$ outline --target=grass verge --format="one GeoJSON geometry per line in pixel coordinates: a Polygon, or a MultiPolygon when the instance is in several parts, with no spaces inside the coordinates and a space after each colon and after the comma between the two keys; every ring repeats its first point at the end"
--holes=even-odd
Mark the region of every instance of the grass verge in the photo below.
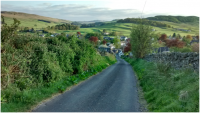
{"type": "Polygon", "coordinates": [[[190,69],[186,69],[176,70],[172,68],[167,64],[164,64],[149,62],[146,61],[141,59],[137,60],[136,59],[124,58],[124,59],[132,65],[134,70],[137,74],[138,77],[140,81],[140,85],[143,89],[145,98],[148,104],[148,107],[149,111],[156,112],[199,112],[199,72],[195,72],[194,70],[190,69]]]}

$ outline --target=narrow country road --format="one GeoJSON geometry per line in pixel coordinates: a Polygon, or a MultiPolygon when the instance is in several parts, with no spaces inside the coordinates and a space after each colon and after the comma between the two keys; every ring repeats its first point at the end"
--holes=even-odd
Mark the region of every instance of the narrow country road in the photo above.
{"type": "Polygon", "coordinates": [[[81,83],[81,84],[74,87],[70,90],[38,106],[32,111],[34,112],[139,112],[138,93],[137,94],[136,78],[132,69],[132,68],[127,62],[120,58],[117,58],[118,62],[109,67],[98,74],[81,83]]]}

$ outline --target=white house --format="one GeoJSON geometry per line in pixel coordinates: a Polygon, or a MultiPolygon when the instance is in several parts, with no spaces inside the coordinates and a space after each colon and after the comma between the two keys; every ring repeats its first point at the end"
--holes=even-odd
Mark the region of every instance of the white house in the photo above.
{"type": "Polygon", "coordinates": [[[109,33],[105,32],[104,35],[109,35],[109,33]]]}

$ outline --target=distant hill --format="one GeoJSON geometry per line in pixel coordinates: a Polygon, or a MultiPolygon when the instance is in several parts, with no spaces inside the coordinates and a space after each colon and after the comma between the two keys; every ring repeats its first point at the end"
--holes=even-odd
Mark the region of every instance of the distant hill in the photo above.
{"type": "Polygon", "coordinates": [[[42,20],[50,22],[52,22],[57,23],[55,22],[64,23],[62,22],[67,23],[71,23],[71,21],[67,20],[59,19],[48,17],[40,16],[38,15],[25,13],[19,12],[4,11],[1,11],[1,15],[5,16],[3,17],[11,18],[15,18],[20,20],[21,19],[25,20],[32,19],[36,19],[40,21],[42,20]]]}
{"type": "Polygon", "coordinates": [[[198,22],[199,21],[199,17],[195,16],[169,16],[171,15],[167,16],[160,15],[158,16],[145,18],[149,20],[162,21],[166,21],[178,23],[184,22],[182,23],[191,22],[198,22]]]}

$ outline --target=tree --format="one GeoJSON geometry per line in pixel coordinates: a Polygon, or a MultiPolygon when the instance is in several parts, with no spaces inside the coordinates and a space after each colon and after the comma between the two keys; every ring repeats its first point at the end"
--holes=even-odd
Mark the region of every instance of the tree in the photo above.
{"type": "Polygon", "coordinates": [[[191,35],[187,35],[186,38],[187,39],[191,42],[193,38],[192,37],[191,35]]]}
{"type": "Polygon", "coordinates": [[[125,53],[131,51],[131,44],[132,43],[128,42],[125,47],[123,51],[125,53]]]}
{"type": "MultiPolygon", "coordinates": [[[[13,36],[16,36],[17,34],[17,29],[19,28],[20,22],[20,21],[15,18],[13,18],[14,22],[14,23],[10,25],[10,26],[5,23],[2,25],[1,30],[1,41],[4,42],[8,40],[13,36]]],[[[5,17],[1,16],[2,20],[4,20],[4,18],[5,17]]]]}
{"type": "Polygon", "coordinates": [[[112,32],[108,35],[113,36],[117,36],[117,33],[116,32],[112,32]]]}
{"type": "Polygon", "coordinates": [[[199,40],[199,36],[196,36],[197,40],[199,40]]]}
{"type": "Polygon", "coordinates": [[[4,16],[2,14],[1,17],[2,21],[1,24],[5,24],[4,16]]]}
{"type": "Polygon", "coordinates": [[[95,44],[97,43],[98,39],[97,37],[93,36],[92,37],[91,36],[89,40],[95,44]]]}
{"type": "Polygon", "coordinates": [[[159,40],[162,40],[160,41],[165,42],[167,38],[167,35],[166,34],[162,34],[160,38],[159,36],[159,40]]]}
{"type": "Polygon", "coordinates": [[[24,32],[29,32],[29,27],[25,27],[24,30],[24,32]]]}
{"type": "Polygon", "coordinates": [[[192,43],[191,47],[193,52],[198,52],[199,54],[199,43],[192,43]]]}
{"type": "Polygon", "coordinates": [[[181,35],[179,34],[177,34],[176,38],[180,39],[181,37],[181,35]]]}
{"type": "Polygon", "coordinates": [[[183,37],[182,41],[185,42],[188,47],[190,43],[191,42],[188,38],[184,37],[183,37]]]}
{"type": "Polygon", "coordinates": [[[107,43],[106,40],[103,40],[103,44],[105,45],[107,43]]]}
{"type": "Polygon", "coordinates": [[[176,33],[174,33],[172,37],[176,37],[176,33]]]}
{"type": "Polygon", "coordinates": [[[131,50],[133,54],[136,58],[142,58],[147,54],[151,52],[152,48],[151,43],[152,45],[152,37],[154,33],[152,30],[152,29],[153,28],[148,25],[143,25],[141,22],[140,24],[136,24],[138,25],[132,27],[130,37],[131,35],[131,50]]]}
{"type": "Polygon", "coordinates": [[[113,42],[115,46],[115,48],[120,48],[121,46],[120,39],[115,37],[113,41],[113,42]]]}
{"type": "Polygon", "coordinates": [[[103,33],[107,32],[107,30],[105,29],[103,29],[103,33]]]}
{"type": "Polygon", "coordinates": [[[185,46],[185,42],[181,41],[178,39],[173,39],[169,40],[166,40],[166,46],[168,47],[172,47],[183,48],[185,46]]]}
{"type": "Polygon", "coordinates": [[[93,36],[101,39],[100,37],[103,35],[100,33],[96,33],[98,32],[94,33],[87,33],[85,36],[86,39],[88,39],[93,36]]]}
{"type": "Polygon", "coordinates": [[[79,32],[76,33],[79,35],[81,35],[81,33],[79,32]]]}

